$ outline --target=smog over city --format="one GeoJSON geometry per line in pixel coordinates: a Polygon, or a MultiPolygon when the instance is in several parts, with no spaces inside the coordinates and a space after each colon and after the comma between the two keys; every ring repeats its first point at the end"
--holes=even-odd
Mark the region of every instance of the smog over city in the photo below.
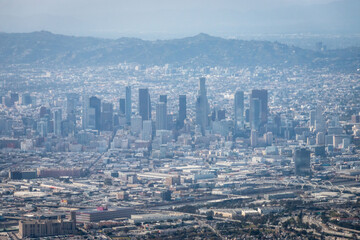
{"type": "Polygon", "coordinates": [[[0,0],[0,239],[179,239],[360,239],[360,0],[181,0],[76,0],[0,0]]]}

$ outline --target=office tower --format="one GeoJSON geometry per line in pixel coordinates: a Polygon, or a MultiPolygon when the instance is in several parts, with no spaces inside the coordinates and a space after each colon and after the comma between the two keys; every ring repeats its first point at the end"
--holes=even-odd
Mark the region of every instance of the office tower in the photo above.
{"type": "Polygon", "coordinates": [[[220,121],[224,119],[225,119],[225,113],[226,113],[224,109],[218,109],[220,108],[216,106],[212,111],[211,116],[211,121],[220,121]]]}
{"type": "Polygon", "coordinates": [[[281,133],[281,128],[282,124],[281,119],[281,115],[278,113],[275,117],[274,115],[274,119],[273,121],[275,125],[274,133],[277,135],[280,135],[281,133]]]}
{"type": "Polygon", "coordinates": [[[199,79],[199,88],[198,95],[196,101],[196,124],[200,125],[202,135],[205,135],[205,131],[206,129],[209,125],[209,107],[205,82],[205,77],[204,79],[203,77],[199,79]]]}
{"type": "Polygon", "coordinates": [[[252,92],[250,98],[250,124],[254,123],[259,125],[254,127],[256,128],[262,126],[267,123],[268,119],[268,94],[267,90],[252,90],[252,92]],[[259,116],[257,116],[257,108],[260,107],[260,109],[259,116]],[[257,98],[258,102],[255,100],[257,98]],[[260,119],[255,119],[255,118],[259,118],[260,119]],[[256,109],[252,109],[252,108],[256,108],[256,109]]]}
{"type": "Polygon", "coordinates": [[[76,127],[76,107],[78,103],[79,99],[79,95],[75,93],[69,93],[65,96],[67,97],[66,108],[66,112],[67,114],[66,119],[68,120],[69,124],[69,131],[74,132],[76,127]]]}
{"type": "Polygon", "coordinates": [[[323,110],[321,106],[319,105],[318,104],[316,108],[315,121],[315,130],[318,132],[325,132],[326,128],[325,130],[325,121],[323,117],[323,110]]]}
{"type": "Polygon", "coordinates": [[[244,121],[244,92],[242,91],[236,91],[234,99],[234,117],[235,129],[238,129],[243,127],[244,121]]]}
{"type": "Polygon", "coordinates": [[[120,98],[119,101],[119,111],[120,115],[125,115],[126,111],[126,99],[124,98],[120,98]]]}
{"type": "Polygon", "coordinates": [[[325,145],[325,134],[322,132],[318,132],[316,136],[316,144],[319,145],[325,145]]]}
{"type": "Polygon", "coordinates": [[[295,171],[296,175],[310,175],[311,171],[310,170],[310,152],[308,149],[304,148],[299,148],[294,150],[294,155],[295,171]]]}
{"type": "Polygon", "coordinates": [[[89,112],[88,114],[89,107],[89,99],[87,95],[85,94],[83,94],[82,97],[82,128],[84,130],[90,128],[88,127],[89,119],[88,120],[89,112]]]}
{"type": "Polygon", "coordinates": [[[315,126],[316,112],[315,110],[311,110],[309,116],[310,114],[309,118],[310,116],[310,125],[309,123],[310,127],[314,127],[315,126]]]}
{"type": "Polygon", "coordinates": [[[70,131],[70,124],[69,120],[64,120],[62,121],[61,122],[61,133],[62,137],[67,137],[69,135],[70,131]]]}
{"type": "Polygon", "coordinates": [[[259,130],[260,125],[261,121],[261,101],[257,98],[250,98],[250,119],[250,123],[251,129],[255,130],[259,130]]]}
{"type": "Polygon", "coordinates": [[[271,146],[273,141],[273,133],[271,132],[266,132],[268,133],[264,134],[264,138],[266,145],[271,146]]]}
{"type": "Polygon", "coordinates": [[[216,119],[219,121],[224,120],[226,118],[225,114],[225,112],[226,114],[225,109],[218,109],[216,113],[216,119]]]}
{"type": "Polygon", "coordinates": [[[149,141],[152,139],[152,121],[150,120],[147,120],[143,121],[142,138],[142,140],[149,141]]]}
{"type": "Polygon", "coordinates": [[[47,107],[42,106],[40,109],[40,118],[43,118],[47,116],[50,116],[50,109],[45,108],[47,107]]]}
{"type": "Polygon", "coordinates": [[[256,147],[258,144],[258,132],[255,130],[251,130],[251,134],[250,139],[251,147],[256,147]]]}
{"type": "Polygon", "coordinates": [[[165,117],[163,118],[164,122],[164,124],[165,128],[160,128],[163,129],[168,129],[169,125],[168,123],[170,119],[169,118],[168,114],[167,113],[167,95],[160,95],[159,101],[160,103],[164,103],[165,107],[164,113],[165,111],[165,117]]]}
{"type": "Polygon", "coordinates": [[[84,129],[92,129],[92,130],[96,129],[96,119],[95,121],[96,117],[95,108],[90,108],[90,106],[87,110],[86,115],[86,128],[84,129]]]}
{"type": "Polygon", "coordinates": [[[27,105],[32,104],[32,99],[29,93],[23,93],[20,98],[20,103],[23,105],[27,105]]]}
{"type": "Polygon", "coordinates": [[[149,92],[148,88],[142,88],[140,89],[139,90],[139,114],[142,118],[143,122],[145,120],[150,120],[151,118],[151,105],[149,92]]]}
{"type": "Polygon", "coordinates": [[[79,100],[79,95],[75,93],[69,93],[65,96],[67,97],[66,107],[67,119],[74,122],[76,121],[76,107],[79,100]]]}
{"type": "Polygon", "coordinates": [[[62,110],[60,109],[56,109],[54,112],[54,134],[57,136],[61,136],[61,130],[62,114],[62,110]]]}
{"type": "Polygon", "coordinates": [[[101,129],[105,131],[112,131],[113,129],[113,104],[111,103],[105,103],[105,101],[102,105],[102,114],[101,119],[102,123],[101,125],[101,129]]]}
{"type": "Polygon", "coordinates": [[[245,122],[249,123],[250,121],[250,110],[248,107],[245,111],[245,122]]]}
{"type": "Polygon", "coordinates": [[[342,147],[343,149],[347,149],[349,146],[351,142],[350,138],[346,137],[342,139],[342,147]]]}
{"type": "Polygon", "coordinates": [[[159,102],[156,106],[156,130],[166,130],[167,128],[167,121],[166,104],[163,102],[159,102]]]}
{"type": "Polygon", "coordinates": [[[48,120],[45,118],[41,118],[39,122],[37,124],[37,131],[41,137],[46,137],[48,132],[48,120]]]}
{"type": "Polygon", "coordinates": [[[131,132],[134,134],[138,134],[140,133],[142,129],[142,125],[143,121],[141,116],[133,116],[131,119],[131,132]]]}
{"type": "Polygon", "coordinates": [[[211,121],[216,121],[217,117],[217,109],[216,108],[212,110],[210,118],[211,121]]]}
{"type": "Polygon", "coordinates": [[[159,97],[160,102],[162,102],[166,104],[167,104],[167,95],[160,95],[160,99],[159,97]]]}
{"type": "Polygon", "coordinates": [[[52,121],[52,117],[50,109],[45,108],[47,107],[42,106],[40,109],[40,118],[45,119],[47,122],[46,127],[47,133],[52,133],[54,129],[54,127],[52,121]]]}
{"type": "Polygon", "coordinates": [[[101,100],[98,98],[94,96],[91,96],[89,100],[89,110],[92,109],[94,109],[95,125],[95,130],[101,131],[101,100]]]}
{"type": "Polygon", "coordinates": [[[2,99],[2,104],[6,106],[7,107],[11,107],[15,104],[14,103],[9,96],[3,96],[2,99]]]}
{"type": "Polygon", "coordinates": [[[10,98],[12,103],[18,102],[19,100],[19,94],[17,93],[10,93],[10,98]]]}
{"type": "Polygon", "coordinates": [[[126,89],[125,107],[126,123],[129,124],[130,124],[131,120],[132,110],[131,93],[131,87],[129,86],[127,86],[126,89]]]}
{"type": "Polygon", "coordinates": [[[179,129],[183,128],[184,124],[184,120],[185,120],[187,116],[186,109],[186,95],[179,95],[179,105],[178,118],[177,125],[178,129],[179,129]]]}

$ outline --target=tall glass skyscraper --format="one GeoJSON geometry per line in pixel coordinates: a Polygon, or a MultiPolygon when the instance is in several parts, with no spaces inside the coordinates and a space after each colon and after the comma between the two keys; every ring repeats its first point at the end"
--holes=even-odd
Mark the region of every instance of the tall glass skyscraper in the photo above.
{"type": "Polygon", "coordinates": [[[139,90],[139,114],[142,118],[143,122],[145,120],[150,120],[151,118],[151,105],[149,92],[148,88],[142,88],[140,89],[139,90]]]}
{"type": "Polygon", "coordinates": [[[166,104],[163,102],[159,102],[156,106],[156,130],[163,130],[167,129],[167,121],[166,104]]]}
{"type": "Polygon", "coordinates": [[[196,101],[196,124],[200,125],[202,134],[205,135],[205,131],[206,129],[209,125],[209,107],[205,82],[205,77],[204,79],[203,77],[199,79],[199,90],[198,95],[196,101]]]}
{"type": "Polygon", "coordinates": [[[186,95],[179,95],[179,107],[178,118],[177,125],[178,129],[181,129],[184,125],[184,120],[185,120],[187,116],[186,111],[186,95]]]}
{"type": "Polygon", "coordinates": [[[259,127],[264,125],[267,123],[268,119],[268,94],[267,90],[252,90],[251,96],[250,99],[250,120],[251,128],[254,129],[258,130],[259,127]]]}
{"type": "Polygon", "coordinates": [[[121,115],[125,115],[126,109],[126,99],[124,98],[120,98],[119,101],[119,114],[121,115]]]}
{"type": "Polygon", "coordinates": [[[126,123],[129,124],[131,123],[131,116],[132,112],[131,107],[132,106],[131,99],[131,88],[132,87],[128,86],[126,88],[125,106],[126,123]]]}
{"type": "Polygon", "coordinates": [[[95,119],[95,129],[100,131],[101,129],[101,100],[98,98],[94,96],[93,95],[90,99],[89,109],[94,109],[95,119]]]}
{"type": "Polygon", "coordinates": [[[242,91],[236,91],[234,99],[234,117],[235,129],[238,129],[243,127],[244,121],[244,92],[242,91]]]}

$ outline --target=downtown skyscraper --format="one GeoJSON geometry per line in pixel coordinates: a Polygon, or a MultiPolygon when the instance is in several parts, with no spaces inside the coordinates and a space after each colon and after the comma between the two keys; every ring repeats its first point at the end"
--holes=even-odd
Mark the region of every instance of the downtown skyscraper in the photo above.
{"type": "Polygon", "coordinates": [[[186,109],[186,95],[179,95],[179,110],[178,114],[177,125],[178,129],[179,129],[183,128],[184,124],[184,120],[185,120],[187,116],[186,109]]]}
{"type": "MultiPolygon", "coordinates": [[[[89,100],[90,104],[89,105],[89,110],[93,109],[94,125],[95,129],[99,131],[101,130],[101,100],[98,98],[94,96],[91,96],[89,100]]],[[[92,120],[92,118],[88,120],[92,120]]]]}
{"type": "Polygon", "coordinates": [[[268,94],[267,90],[252,90],[252,92],[250,98],[250,123],[251,129],[259,130],[259,128],[263,126],[267,123],[268,119],[268,94]]]}
{"type": "Polygon", "coordinates": [[[160,102],[156,104],[156,130],[166,130],[167,126],[167,119],[166,104],[164,102],[160,102]]]}
{"type": "Polygon", "coordinates": [[[132,107],[131,96],[131,87],[129,86],[126,87],[125,105],[125,109],[126,123],[129,124],[131,123],[131,116],[132,112],[131,105],[132,107]]]}
{"type": "Polygon", "coordinates": [[[200,126],[202,135],[205,135],[205,131],[209,125],[209,107],[205,82],[206,79],[202,76],[199,80],[199,88],[198,95],[196,99],[196,124],[200,126]]]}
{"type": "Polygon", "coordinates": [[[142,118],[143,122],[145,120],[150,120],[151,118],[151,105],[150,96],[148,88],[140,88],[139,91],[139,114],[142,118]]]}
{"type": "Polygon", "coordinates": [[[241,128],[243,128],[244,122],[244,93],[245,92],[237,90],[234,97],[234,116],[235,130],[237,130],[241,128]]]}

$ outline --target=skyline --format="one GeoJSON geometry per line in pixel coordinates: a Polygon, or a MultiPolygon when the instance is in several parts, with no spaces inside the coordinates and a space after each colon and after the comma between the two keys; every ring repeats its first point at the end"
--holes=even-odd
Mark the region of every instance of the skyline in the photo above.
{"type": "Polygon", "coordinates": [[[132,239],[136,240],[235,239],[360,239],[360,0],[186,0],[180,1],[158,0],[0,0],[0,205],[0,239],[132,239]]]}

